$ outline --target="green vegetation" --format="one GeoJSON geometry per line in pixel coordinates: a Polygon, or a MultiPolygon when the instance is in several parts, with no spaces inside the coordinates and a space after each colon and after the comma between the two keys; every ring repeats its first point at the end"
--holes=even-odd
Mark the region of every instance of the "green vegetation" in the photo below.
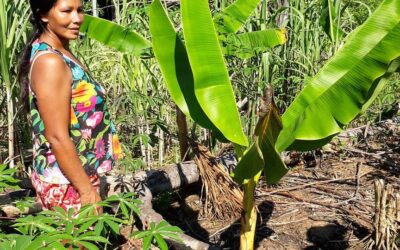
{"type": "MultiPolygon", "coordinates": [[[[190,136],[216,152],[222,145],[215,140],[234,143],[239,163],[232,177],[244,187],[241,249],[252,249],[256,219],[253,193],[263,171],[268,183],[276,183],[288,171],[279,154],[286,150],[310,150],[323,146],[345,127],[379,120],[398,105],[400,81],[396,73],[399,67],[400,13],[398,0],[373,1],[293,0],[282,1],[248,0],[226,1],[185,0],[167,5],[157,0],[148,5],[141,1],[113,0],[115,18],[112,22],[88,16],[81,30],[86,36],[73,44],[73,50],[81,58],[107,90],[109,107],[122,139],[126,156],[118,169],[122,174],[161,166],[166,163],[179,162],[184,154],[179,149],[178,131],[182,132],[175,119],[179,110],[187,117],[190,136]]],[[[82,216],[75,219],[69,214],[61,211],[47,212],[18,219],[13,226],[22,234],[8,234],[2,241],[16,246],[23,243],[31,248],[59,246],[59,240],[69,240],[74,247],[80,244],[90,249],[97,247],[94,240],[107,245],[109,234],[118,234],[116,223],[132,223],[132,216],[139,213],[135,199],[126,195],[111,197],[103,203],[118,202],[121,219],[107,214],[97,217],[86,216],[94,207],[82,210],[82,216]],[[85,230],[96,223],[94,233],[85,230]],[[49,237],[38,236],[45,231],[49,237]]],[[[5,130],[11,136],[7,143],[0,142],[0,160],[7,157],[4,162],[14,166],[13,160],[29,165],[30,137],[26,130],[27,122],[22,114],[16,84],[16,68],[17,56],[31,30],[24,18],[9,19],[13,15],[25,16],[27,5],[23,0],[4,3],[0,0],[2,5],[0,10],[2,39],[0,43],[1,59],[0,91],[7,94],[0,96],[0,137],[6,139],[5,130]],[[8,154],[1,153],[7,146],[8,154]]],[[[164,237],[175,239],[179,229],[163,222],[158,225],[151,224],[148,231],[133,233],[134,238],[143,238],[145,250],[153,243],[164,249],[168,249],[164,237]]],[[[16,171],[2,167],[0,171],[0,189],[7,187],[4,183],[15,184],[9,175],[16,171]]],[[[86,6],[90,13],[91,6],[87,2],[86,6]]]]}
{"type": "MultiPolygon", "coordinates": [[[[115,195],[111,196],[105,200],[94,205],[89,205],[81,209],[75,217],[73,214],[73,208],[66,212],[61,208],[57,207],[52,211],[44,211],[34,216],[30,215],[16,219],[12,226],[17,232],[10,234],[0,234],[0,248],[7,250],[28,250],[51,249],[68,249],[68,247],[76,249],[83,245],[88,250],[105,249],[111,247],[109,239],[120,234],[120,227],[126,225],[131,225],[135,215],[140,211],[136,205],[139,202],[133,193],[128,193],[121,195],[115,195]],[[105,213],[98,215],[94,212],[97,206],[110,207],[112,204],[118,207],[116,215],[112,215],[105,213]]],[[[164,238],[171,238],[176,240],[180,240],[179,234],[181,230],[174,226],[170,226],[167,222],[163,221],[156,225],[153,222],[148,230],[140,231],[136,231],[133,236],[137,238],[143,238],[145,249],[147,249],[155,238],[154,244],[164,250],[166,245],[164,238]]]]}

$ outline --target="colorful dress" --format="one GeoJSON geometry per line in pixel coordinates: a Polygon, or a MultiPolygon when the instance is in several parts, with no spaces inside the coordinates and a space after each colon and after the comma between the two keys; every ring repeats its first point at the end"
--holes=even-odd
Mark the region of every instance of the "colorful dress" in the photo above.
{"type": "MultiPolygon", "coordinates": [[[[52,47],[48,44],[38,39],[32,43],[31,60],[31,66],[40,54],[51,53],[55,53],[61,56],[70,69],[72,74],[70,118],[69,134],[71,139],[75,144],[78,155],[83,167],[93,183],[97,183],[96,174],[110,171],[114,165],[115,161],[123,157],[123,153],[106,105],[104,88],[92,78],[90,74],[72,59],[52,47]]],[[[69,181],[63,174],[51,150],[51,146],[44,136],[45,126],[39,112],[34,92],[30,89],[29,98],[31,119],[33,132],[33,168],[34,172],[32,178],[34,185],[39,193],[48,193],[49,186],[57,186],[64,187],[63,192],[71,186],[69,181]]],[[[76,202],[76,197],[72,199],[76,202]]],[[[63,199],[66,197],[56,198],[63,199]]]]}

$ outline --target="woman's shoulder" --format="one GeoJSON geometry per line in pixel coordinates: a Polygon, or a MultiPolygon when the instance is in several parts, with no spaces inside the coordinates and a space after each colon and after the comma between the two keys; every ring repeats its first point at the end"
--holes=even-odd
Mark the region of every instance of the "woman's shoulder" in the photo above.
{"type": "Polygon", "coordinates": [[[64,61],[62,57],[54,53],[45,53],[38,56],[35,60],[32,66],[31,71],[31,82],[34,86],[36,83],[44,83],[40,85],[46,85],[57,82],[58,83],[65,81],[70,82],[68,79],[72,79],[71,73],[68,67],[64,61]]]}
{"type": "Polygon", "coordinates": [[[59,54],[58,52],[53,50],[50,45],[42,41],[38,38],[32,43],[32,47],[30,55],[31,62],[38,54],[45,52],[49,52],[57,54],[59,54]]]}
{"type": "Polygon", "coordinates": [[[54,73],[58,73],[58,69],[59,70],[63,71],[59,73],[61,73],[65,71],[68,67],[61,56],[55,53],[50,52],[48,53],[43,52],[38,54],[34,64],[32,70],[37,69],[41,69],[38,71],[48,70],[54,73]]]}
{"type": "Polygon", "coordinates": [[[37,38],[32,44],[30,63],[31,63],[31,70],[32,76],[36,70],[42,73],[50,70],[52,74],[64,74],[69,72],[65,71],[68,67],[66,64],[64,59],[61,53],[55,50],[48,44],[44,42],[37,38]]]}

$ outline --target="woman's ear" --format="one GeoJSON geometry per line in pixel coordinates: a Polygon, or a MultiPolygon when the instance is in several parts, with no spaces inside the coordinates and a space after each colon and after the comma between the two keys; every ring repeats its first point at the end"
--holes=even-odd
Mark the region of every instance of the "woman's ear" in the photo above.
{"type": "Polygon", "coordinates": [[[43,14],[40,18],[43,23],[47,23],[48,21],[48,14],[44,15],[43,14]]]}

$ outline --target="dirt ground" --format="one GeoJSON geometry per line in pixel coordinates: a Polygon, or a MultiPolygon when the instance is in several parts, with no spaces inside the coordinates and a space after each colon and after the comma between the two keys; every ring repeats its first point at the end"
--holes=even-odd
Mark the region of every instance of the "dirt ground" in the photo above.
{"type": "MultiPolygon", "coordinates": [[[[259,249],[362,249],[373,230],[373,218],[375,206],[374,181],[379,178],[392,185],[397,193],[400,188],[399,176],[400,178],[400,121],[397,119],[349,130],[341,134],[330,144],[321,151],[316,151],[305,154],[293,154],[292,170],[275,186],[267,186],[262,180],[256,191],[256,199],[258,206],[258,222],[255,246],[259,249]]],[[[195,190],[199,190],[198,186],[191,189],[159,197],[155,206],[162,215],[171,223],[179,226],[189,235],[223,249],[238,249],[240,224],[239,220],[233,221],[222,221],[206,219],[199,216],[201,204],[195,190]]]]}
{"type": "MultiPolygon", "coordinates": [[[[261,179],[255,194],[258,207],[258,220],[255,247],[261,249],[363,249],[373,230],[373,219],[375,208],[375,201],[374,180],[381,179],[392,185],[398,194],[400,189],[400,118],[348,130],[338,135],[335,140],[323,149],[307,153],[291,153],[290,157],[292,161],[290,165],[291,171],[276,186],[269,186],[261,179]]],[[[175,192],[161,195],[157,197],[153,207],[169,222],[182,228],[186,234],[222,249],[239,249],[240,223],[238,219],[228,221],[205,218],[200,215],[201,203],[198,191],[202,189],[198,185],[175,192]]]]}

